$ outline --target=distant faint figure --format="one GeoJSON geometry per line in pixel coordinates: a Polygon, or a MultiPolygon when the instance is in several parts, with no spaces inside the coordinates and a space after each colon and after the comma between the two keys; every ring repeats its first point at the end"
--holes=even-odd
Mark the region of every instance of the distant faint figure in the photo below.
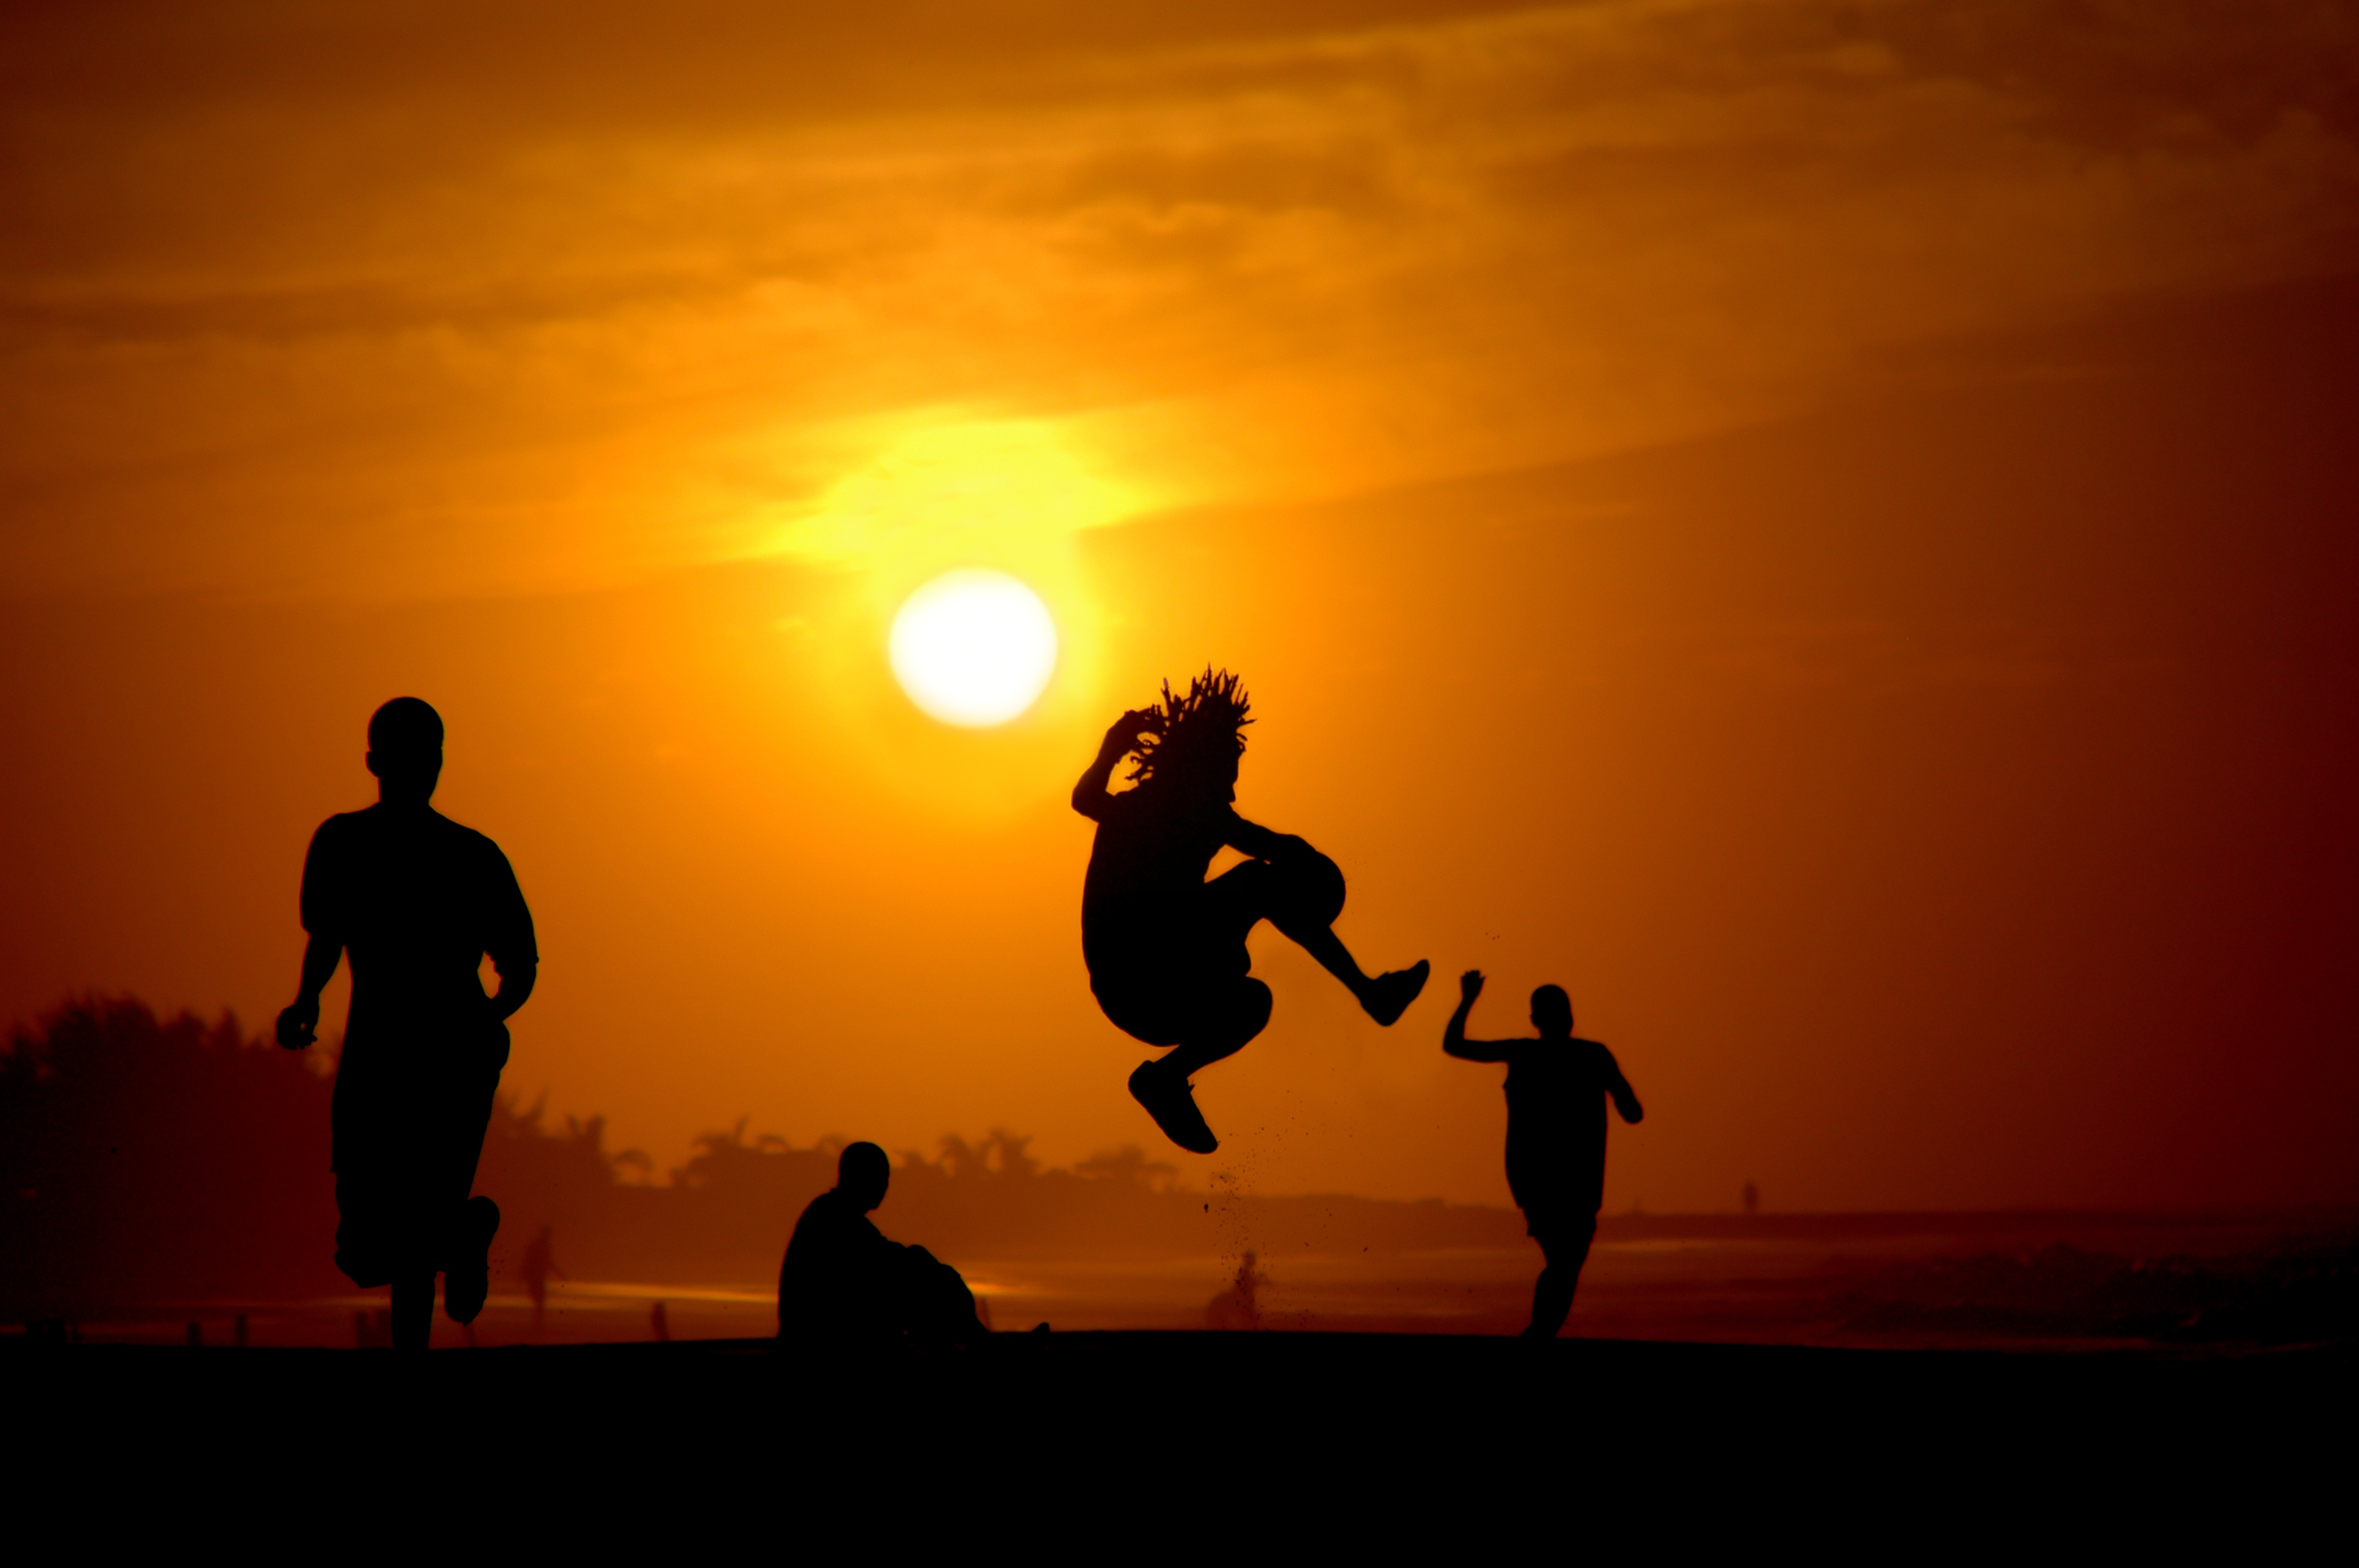
{"type": "Polygon", "coordinates": [[[1273,1006],[1270,989],[1251,977],[1246,936],[1266,918],[1343,982],[1380,1026],[1394,1022],[1420,992],[1430,969],[1427,963],[1370,978],[1331,928],[1343,907],[1346,885],[1338,867],[1302,838],[1275,832],[1243,819],[1233,808],[1249,706],[1237,676],[1207,669],[1180,697],[1165,683],[1161,707],[1125,712],[1104,735],[1098,756],[1074,787],[1072,806],[1098,824],[1083,890],[1082,942],[1093,991],[1109,1021],[1141,1041],[1171,1052],[1134,1070],[1129,1090],[1176,1145],[1203,1154],[1218,1142],[1191,1097],[1191,1074],[1238,1051],[1266,1027],[1273,1006]],[[1254,858],[1207,882],[1205,872],[1224,846],[1254,858]],[[1134,789],[1114,795],[1108,788],[1115,765],[1135,753],[1134,789]]]}
{"type": "Polygon", "coordinates": [[[1553,1337],[1565,1323],[1594,1232],[1602,1197],[1606,1137],[1604,1101],[1609,1096],[1625,1122],[1636,1124],[1644,1112],[1610,1052],[1602,1044],[1572,1037],[1573,1013],[1567,993],[1555,985],[1542,985],[1531,996],[1531,1020],[1540,1038],[1489,1042],[1467,1040],[1464,1026],[1484,983],[1480,970],[1462,976],[1462,1000],[1445,1029],[1444,1050],[1459,1059],[1508,1064],[1505,1087],[1508,1104],[1506,1167],[1511,1191],[1547,1260],[1536,1286],[1527,1337],[1553,1337]]]}
{"type": "Polygon", "coordinates": [[[1206,1309],[1206,1327],[1215,1330],[1252,1330],[1260,1327],[1256,1293],[1267,1278],[1257,1271],[1257,1255],[1250,1250],[1244,1253],[1234,1280],[1230,1287],[1210,1300],[1206,1309]]]}
{"type": "Polygon", "coordinates": [[[533,1308],[531,1332],[537,1336],[542,1330],[549,1276],[570,1279],[553,1260],[553,1226],[544,1223],[538,1234],[526,1248],[520,1265],[521,1277],[533,1308]]]}
{"type": "Polygon", "coordinates": [[[353,1314],[354,1346],[359,1349],[389,1348],[394,1345],[392,1314],[384,1308],[373,1310],[355,1310],[353,1314]]]}
{"type": "Polygon", "coordinates": [[[1759,1210],[1759,1191],[1755,1182],[1749,1178],[1744,1184],[1742,1191],[1743,1213],[1749,1217],[1756,1216],[1759,1210]]]}
{"type": "Polygon", "coordinates": [[[938,1261],[923,1247],[897,1245],[885,1238],[867,1216],[883,1202],[890,1183],[890,1162],[883,1150],[873,1142],[855,1142],[841,1152],[837,1186],[811,1200],[799,1221],[786,1252],[779,1279],[779,1336],[782,1344],[875,1349],[908,1344],[929,1346],[973,1344],[985,1332],[977,1316],[973,1297],[956,1271],[938,1261]]]}
{"type": "Polygon", "coordinates": [[[532,921],[508,861],[489,838],[444,818],[429,806],[442,767],[443,722],[428,703],[402,697],[380,707],[369,723],[366,764],[380,783],[377,806],[328,818],[313,837],[302,876],[301,915],[309,938],[297,1000],[277,1019],[277,1044],[299,1050],[316,1039],[321,993],[348,950],[353,967],[352,1002],[332,1101],[332,1162],[340,1216],[336,1265],[363,1289],[392,1283],[394,1345],[420,1351],[429,1346],[436,1272],[445,1274],[444,1306],[454,1322],[471,1324],[489,1295],[489,1249],[500,1217],[491,1198],[470,1195],[497,1084],[510,1050],[506,1021],[532,993],[538,962],[532,921]],[[487,954],[501,978],[497,994],[487,998],[477,976],[487,954]]]}
{"type": "Polygon", "coordinates": [[[659,1343],[669,1343],[671,1337],[668,1318],[667,1305],[663,1300],[657,1300],[651,1303],[650,1318],[651,1335],[654,1340],[659,1343]]]}

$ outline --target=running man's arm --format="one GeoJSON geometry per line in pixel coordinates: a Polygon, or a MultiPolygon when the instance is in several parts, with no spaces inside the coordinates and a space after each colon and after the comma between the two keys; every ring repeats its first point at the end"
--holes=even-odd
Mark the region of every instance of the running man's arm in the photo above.
{"type": "Polygon", "coordinates": [[[1105,733],[1098,755],[1076,784],[1071,800],[1075,811],[1093,820],[1103,820],[1111,776],[1116,765],[1136,747],[1140,734],[1158,731],[1160,716],[1154,710],[1126,710],[1105,733]]]}
{"type": "Polygon", "coordinates": [[[286,1050],[301,1050],[315,1041],[321,992],[333,976],[343,953],[348,926],[342,896],[343,879],[339,853],[338,819],[332,817],[315,833],[305,860],[299,898],[301,923],[309,935],[295,1001],[279,1014],[275,1032],[277,1044],[286,1050]]]}
{"type": "Polygon", "coordinates": [[[511,957],[504,961],[495,954],[493,963],[500,982],[498,989],[489,1000],[491,1014],[495,1021],[506,1021],[522,1007],[528,999],[537,984],[537,958],[511,957]]]}
{"type": "Polygon", "coordinates": [[[526,1003],[537,984],[538,955],[532,918],[513,870],[506,858],[485,839],[491,863],[486,885],[488,925],[484,949],[499,979],[498,989],[488,999],[490,1017],[502,1025],[526,1003]]]}
{"type": "Polygon", "coordinates": [[[317,932],[310,936],[305,951],[296,1001],[280,1013],[276,1029],[277,1042],[285,1049],[299,1051],[314,1042],[319,1020],[321,993],[332,977],[342,956],[344,945],[341,937],[317,932]]]}
{"type": "Polygon", "coordinates": [[[1636,1124],[1642,1120],[1644,1112],[1638,1100],[1610,1051],[1600,1044],[1597,1048],[1603,1060],[1605,1071],[1605,1087],[1625,1123],[1636,1124]]]}
{"type": "Polygon", "coordinates": [[[1515,1046],[1523,1043],[1515,1041],[1491,1042],[1469,1040],[1463,1033],[1473,1008],[1484,987],[1484,978],[1480,970],[1468,970],[1462,977],[1462,1000],[1445,1027],[1443,1048],[1446,1054],[1461,1059],[1481,1062],[1505,1062],[1515,1046]]]}

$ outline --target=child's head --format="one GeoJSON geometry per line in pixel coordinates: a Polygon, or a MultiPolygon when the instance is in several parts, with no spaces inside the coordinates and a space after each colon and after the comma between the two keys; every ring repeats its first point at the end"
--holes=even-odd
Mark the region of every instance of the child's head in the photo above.
{"type": "Polygon", "coordinates": [[[1561,987],[1547,983],[1536,989],[1531,997],[1530,1011],[1531,1022],[1544,1037],[1571,1037],[1575,1018],[1568,994],[1561,987]]]}
{"type": "Polygon", "coordinates": [[[1164,683],[1160,730],[1141,741],[1138,762],[1131,776],[1136,783],[1211,795],[1222,800],[1233,799],[1249,706],[1239,677],[1223,670],[1216,674],[1209,666],[1201,676],[1192,678],[1186,697],[1174,696],[1168,682],[1164,683]]]}

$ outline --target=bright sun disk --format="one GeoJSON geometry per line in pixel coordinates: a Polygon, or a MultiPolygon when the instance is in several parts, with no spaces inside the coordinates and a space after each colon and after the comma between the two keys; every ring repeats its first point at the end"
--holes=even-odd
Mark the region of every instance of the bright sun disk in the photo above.
{"type": "Polygon", "coordinates": [[[900,685],[921,710],[944,722],[967,727],[988,727],[1013,719],[1033,705],[1053,672],[1059,647],[1055,627],[1042,601],[1022,582],[997,571],[968,568],[940,576],[910,595],[895,616],[889,641],[890,662],[900,685]]]}

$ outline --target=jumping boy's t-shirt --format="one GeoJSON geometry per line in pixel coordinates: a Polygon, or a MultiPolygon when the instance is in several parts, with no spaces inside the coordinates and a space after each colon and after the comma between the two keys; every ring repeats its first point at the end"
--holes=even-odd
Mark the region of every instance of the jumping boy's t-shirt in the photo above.
{"type": "Polygon", "coordinates": [[[1108,797],[1097,827],[1082,899],[1084,960],[1094,978],[1153,957],[1171,940],[1173,926],[1184,925],[1190,899],[1201,894],[1211,860],[1243,829],[1234,810],[1223,802],[1197,810],[1161,799],[1140,788],[1108,797]]]}
{"type": "Polygon", "coordinates": [[[1620,1075],[1611,1053],[1596,1041],[1534,1041],[1517,1045],[1506,1056],[1508,1069],[1505,1088],[1508,1108],[1506,1170],[1514,1199],[1536,1225],[1559,1217],[1583,1220],[1594,1215],[1601,1205],[1606,1139],[1606,1101],[1609,1087],[1620,1075]]]}

